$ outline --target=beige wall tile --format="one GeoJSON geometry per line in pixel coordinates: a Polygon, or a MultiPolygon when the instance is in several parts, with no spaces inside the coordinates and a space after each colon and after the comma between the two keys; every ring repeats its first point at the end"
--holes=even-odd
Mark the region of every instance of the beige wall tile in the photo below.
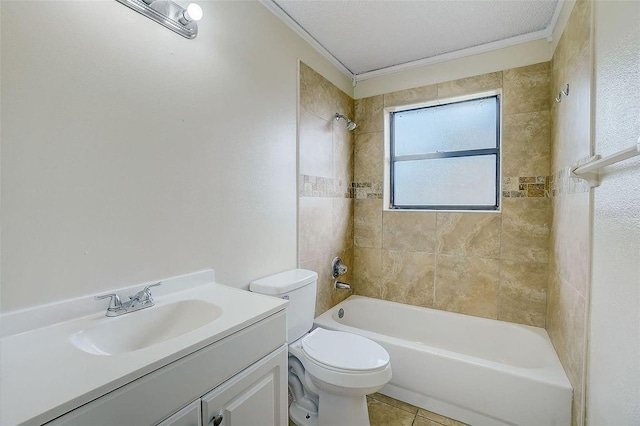
{"type": "MultiPolygon", "coordinates": [[[[574,390],[572,425],[584,425],[584,407],[582,403],[584,379],[585,349],[584,332],[587,321],[585,296],[588,292],[589,237],[589,193],[561,194],[553,198],[553,224],[550,237],[550,278],[548,284],[546,328],[574,390]]],[[[577,0],[552,59],[552,98],[570,82],[570,94],[559,103],[552,102],[551,116],[552,130],[552,173],[562,170],[591,154],[591,94],[592,64],[590,50],[591,12],[591,1],[577,0]]]]}
{"type": "Polygon", "coordinates": [[[554,102],[552,126],[553,150],[553,172],[572,165],[577,161],[589,156],[591,152],[590,129],[590,122],[591,62],[590,55],[585,55],[575,67],[570,77],[565,77],[566,81],[571,83],[570,90],[570,96],[558,104],[554,102]]]}
{"type": "Polygon", "coordinates": [[[591,1],[587,0],[579,0],[575,4],[560,41],[557,51],[562,49],[562,54],[564,60],[559,64],[569,73],[573,72],[573,67],[584,55],[588,53],[590,44],[591,16],[591,1]]]}
{"type": "Polygon", "coordinates": [[[540,327],[545,327],[546,307],[546,295],[548,276],[548,265],[544,263],[519,261],[503,260],[500,267],[499,310],[497,319],[540,327]]]}
{"type": "Polygon", "coordinates": [[[581,296],[561,277],[556,273],[552,273],[549,283],[546,327],[556,351],[574,390],[574,416],[573,423],[579,423],[583,411],[580,396],[583,383],[583,377],[585,342],[584,333],[586,325],[586,306],[585,299],[581,296]]]}
{"type": "Polygon", "coordinates": [[[426,252],[431,253],[435,252],[436,230],[436,212],[411,212],[383,211],[383,238],[382,247],[386,249],[396,250],[426,252]]]}
{"type": "Polygon", "coordinates": [[[349,272],[338,279],[351,284],[351,271],[353,268],[353,249],[349,249],[341,252],[324,254],[318,257],[299,262],[299,268],[315,271],[318,275],[318,280],[316,292],[316,299],[315,316],[318,316],[348,297],[352,293],[348,291],[335,289],[334,284],[334,280],[331,274],[331,262],[336,257],[341,257],[343,261],[349,268],[349,272]]]}
{"type": "Polygon", "coordinates": [[[532,261],[544,263],[548,262],[550,222],[550,200],[546,198],[504,198],[502,206],[501,259],[532,261]]]}
{"type": "Polygon", "coordinates": [[[500,253],[501,214],[491,213],[456,213],[444,212],[437,214],[437,253],[443,254],[492,258],[498,258],[500,253]]]}
{"type": "Polygon", "coordinates": [[[499,269],[499,260],[469,257],[439,255],[435,258],[437,262],[434,306],[439,309],[466,314],[495,319],[497,318],[498,302],[499,269]]]}
{"type": "Polygon", "coordinates": [[[327,121],[304,109],[300,109],[299,137],[299,173],[304,174],[329,178],[333,178],[333,152],[332,123],[327,121]]]}
{"type": "Polygon", "coordinates": [[[571,91],[574,91],[574,80],[577,64],[581,62],[585,56],[590,57],[591,1],[585,0],[581,0],[576,2],[559,43],[554,53],[552,64],[552,96],[555,97],[559,91],[564,88],[566,83],[571,83],[571,91]]]}
{"type": "Polygon", "coordinates": [[[382,250],[382,280],[381,295],[383,299],[417,306],[432,307],[435,264],[435,255],[430,253],[382,250]]]}
{"type": "Polygon", "coordinates": [[[302,62],[300,64],[300,104],[301,108],[305,109],[328,121],[331,120],[335,112],[333,106],[335,102],[332,98],[332,92],[330,88],[330,83],[319,74],[302,62]]]}
{"type": "Polygon", "coordinates": [[[354,244],[356,247],[375,248],[380,248],[382,244],[382,200],[378,199],[356,199],[354,202],[354,244]]]}
{"type": "Polygon", "coordinates": [[[384,94],[384,107],[395,106],[399,106],[420,103],[436,99],[438,96],[438,89],[437,85],[428,85],[430,86],[425,86],[384,94]]]}
{"type": "Polygon", "coordinates": [[[316,291],[315,317],[331,308],[333,306],[331,302],[332,284],[333,283],[332,278],[329,272],[330,269],[329,256],[325,254],[318,257],[299,262],[299,268],[315,271],[318,275],[318,279],[316,291]]]}
{"type": "MultiPolygon", "coordinates": [[[[535,199],[507,199],[503,201],[502,214],[440,213],[433,223],[434,212],[382,212],[382,200],[357,199],[354,208],[354,247],[359,248],[384,248],[379,255],[386,269],[392,269],[405,264],[411,252],[428,253],[435,251],[444,255],[445,269],[437,273],[435,287],[435,308],[495,318],[501,315],[511,321],[543,325],[544,289],[540,294],[533,291],[540,275],[526,280],[513,271],[507,271],[505,290],[499,297],[499,259],[546,264],[549,250],[550,204],[548,198],[535,199]],[[526,305],[527,309],[498,311],[499,299],[511,306],[526,305]],[[475,282],[475,273],[486,266],[481,283],[475,282]],[[458,278],[450,279],[452,267],[462,278],[469,276],[468,282],[458,278]],[[525,304],[526,292],[533,298],[525,304]],[[438,285],[439,276],[445,281],[438,285]]],[[[550,98],[550,63],[506,71],[510,73],[511,95],[516,101],[511,108],[518,115],[505,115],[503,126],[503,174],[508,177],[531,176],[544,176],[549,173],[551,128],[548,102],[550,98]]],[[[382,107],[414,103],[480,92],[503,87],[503,71],[464,79],[392,93],[356,101],[356,120],[359,126],[354,142],[354,181],[375,183],[383,180],[383,158],[382,107]]],[[[381,288],[373,286],[375,297],[399,298],[386,287],[397,279],[384,278],[381,288]]],[[[360,263],[355,259],[356,274],[360,263]]],[[[412,303],[410,297],[403,303],[412,303]]],[[[402,274],[402,268],[395,274],[402,274]]]]}
{"type": "Polygon", "coordinates": [[[299,153],[299,173],[328,178],[332,178],[335,185],[335,195],[331,190],[327,190],[322,197],[299,197],[299,226],[298,230],[300,267],[316,271],[319,275],[316,303],[316,315],[321,314],[348,296],[349,292],[339,291],[334,288],[330,271],[331,259],[340,255],[351,269],[343,279],[350,280],[353,267],[353,199],[344,197],[349,192],[353,178],[353,135],[347,131],[343,123],[336,123],[332,116],[338,112],[353,118],[354,110],[354,101],[343,92],[304,64],[300,63],[301,103],[299,129],[300,146],[299,153]]]}
{"type": "Polygon", "coordinates": [[[333,136],[333,178],[335,182],[339,187],[338,196],[347,193],[354,178],[354,139],[352,133],[346,130],[346,127],[339,123],[334,121],[332,134],[333,136]]]}
{"type": "Polygon", "coordinates": [[[355,132],[357,134],[372,132],[383,132],[383,95],[370,97],[356,100],[355,103],[355,121],[357,125],[355,132]]]}
{"type": "Polygon", "coordinates": [[[308,197],[299,198],[299,257],[300,261],[308,260],[319,257],[331,251],[332,216],[332,204],[330,198],[308,197]]]}
{"type": "MultiPolygon", "coordinates": [[[[327,82],[330,86],[332,93],[334,93],[333,99],[334,101],[334,110],[331,117],[336,123],[335,117],[335,113],[338,113],[348,117],[348,118],[353,120],[355,117],[355,100],[332,84],[327,80],[327,82]]],[[[342,121],[341,125],[346,129],[346,124],[342,121]]]]}
{"type": "Polygon", "coordinates": [[[551,156],[551,115],[549,111],[536,112],[508,115],[503,117],[502,156],[502,166],[503,176],[546,176],[550,174],[551,156]]]}
{"type": "Polygon", "coordinates": [[[354,205],[354,200],[350,198],[331,198],[332,208],[332,228],[330,250],[332,252],[340,252],[350,248],[353,246],[353,227],[354,205]]]}
{"type": "Polygon", "coordinates": [[[503,90],[504,94],[503,113],[505,115],[529,112],[541,111],[550,109],[550,62],[546,62],[538,64],[507,70],[504,71],[504,83],[503,90]]]}
{"type": "Polygon", "coordinates": [[[328,121],[332,120],[336,112],[345,115],[349,117],[353,117],[353,101],[350,97],[304,63],[300,62],[300,106],[305,109],[328,121]]]}
{"type": "Polygon", "coordinates": [[[383,182],[384,134],[381,132],[375,132],[355,135],[354,158],[354,182],[383,182]]]}
{"type": "Polygon", "coordinates": [[[381,249],[377,248],[375,249],[354,247],[353,254],[354,254],[353,267],[353,283],[352,288],[355,294],[376,298],[381,298],[381,249]]]}
{"type": "Polygon", "coordinates": [[[347,273],[337,278],[337,280],[347,283],[351,286],[351,290],[339,289],[335,289],[334,284],[336,280],[331,277],[331,290],[332,288],[331,306],[334,306],[350,296],[353,292],[354,284],[353,278],[354,262],[354,258],[353,247],[339,253],[336,253],[330,256],[330,261],[328,269],[330,270],[331,261],[336,257],[340,257],[348,269],[347,273]]]}
{"type": "Polygon", "coordinates": [[[554,266],[559,273],[581,296],[586,297],[588,283],[590,226],[589,211],[589,193],[579,193],[575,194],[567,194],[553,199],[553,222],[551,244],[551,255],[554,260],[554,266]]]}
{"type": "Polygon", "coordinates": [[[477,93],[484,91],[502,88],[503,73],[501,71],[477,76],[441,83],[437,85],[438,91],[438,98],[442,98],[458,96],[477,93]]]}
{"type": "Polygon", "coordinates": [[[582,385],[574,387],[573,401],[572,406],[572,426],[582,426],[586,424],[584,419],[585,415],[584,407],[582,403],[583,386],[582,385]]]}

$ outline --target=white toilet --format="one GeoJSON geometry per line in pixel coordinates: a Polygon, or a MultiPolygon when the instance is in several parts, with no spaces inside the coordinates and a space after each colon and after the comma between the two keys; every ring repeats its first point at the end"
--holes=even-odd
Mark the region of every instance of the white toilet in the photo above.
{"type": "Polygon", "coordinates": [[[289,409],[290,419],[299,426],[370,426],[365,395],[379,391],[392,377],[389,355],[383,347],[369,339],[354,334],[317,328],[312,331],[316,299],[317,273],[312,271],[296,269],[263,278],[251,283],[250,290],[257,293],[288,299],[290,303],[287,312],[289,352],[289,387],[295,398],[289,409]]]}

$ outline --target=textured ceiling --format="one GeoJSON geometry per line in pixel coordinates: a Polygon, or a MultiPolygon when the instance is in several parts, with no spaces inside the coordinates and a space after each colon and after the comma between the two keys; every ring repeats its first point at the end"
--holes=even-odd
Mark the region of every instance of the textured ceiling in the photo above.
{"type": "Polygon", "coordinates": [[[454,0],[438,1],[434,0],[338,1],[316,0],[274,0],[277,5],[347,68],[354,74],[359,74],[448,53],[543,30],[551,24],[559,0],[454,0]]]}

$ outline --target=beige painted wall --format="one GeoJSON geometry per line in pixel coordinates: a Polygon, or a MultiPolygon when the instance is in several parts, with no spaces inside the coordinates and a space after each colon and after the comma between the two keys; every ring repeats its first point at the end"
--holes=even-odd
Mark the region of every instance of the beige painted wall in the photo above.
{"type": "Polygon", "coordinates": [[[356,195],[354,214],[354,288],[358,294],[416,305],[544,327],[545,321],[548,258],[549,214],[550,203],[545,191],[550,164],[550,63],[538,64],[356,100],[356,120],[359,126],[356,130],[354,168],[356,195]],[[403,105],[481,92],[494,89],[503,89],[502,158],[503,193],[501,213],[461,213],[418,211],[384,211],[382,197],[384,137],[383,128],[383,107],[403,105]]]}
{"type": "MultiPolygon", "coordinates": [[[[586,394],[586,423],[593,425],[640,425],[640,190],[640,157],[606,168],[601,185],[593,191],[593,243],[590,309],[590,331],[588,337],[588,370],[586,394]]],[[[594,2],[595,28],[595,61],[594,66],[595,88],[594,92],[595,152],[602,155],[608,155],[637,143],[640,136],[640,19],[640,1],[594,2]]]]}
{"type": "Polygon", "coordinates": [[[243,288],[254,278],[296,267],[296,137],[297,61],[299,57],[345,91],[352,90],[350,81],[257,2],[203,2],[204,18],[199,24],[200,35],[189,41],[114,1],[80,2],[1,2],[2,192],[2,310],[10,310],[214,266],[220,282],[243,288]]]}
{"type": "Polygon", "coordinates": [[[316,303],[316,315],[321,314],[350,295],[347,290],[336,290],[331,272],[331,263],[333,258],[340,256],[349,269],[347,274],[340,277],[341,281],[350,282],[353,265],[353,134],[347,130],[345,120],[336,121],[333,114],[338,113],[354,119],[354,100],[301,61],[300,66],[300,91],[298,143],[299,184],[298,188],[299,204],[299,267],[317,272],[319,276],[316,303]]]}
{"type": "Polygon", "coordinates": [[[553,44],[543,40],[534,41],[474,55],[380,76],[358,82],[354,90],[355,99],[360,99],[407,89],[446,82],[457,79],[461,79],[523,66],[549,61],[553,53],[553,44]]]}
{"type": "Polygon", "coordinates": [[[574,389],[573,414],[573,423],[579,425],[584,424],[584,386],[587,314],[589,286],[590,197],[588,187],[583,181],[569,177],[569,168],[577,162],[586,160],[591,152],[591,51],[590,37],[591,23],[591,3],[586,0],[579,0],[575,6],[553,58],[551,96],[556,96],[566,83],[570,83],[570,94],[559,103],[553,102],[552,113],[552,166],[553,180],[551,184],[552,206],[552,224],[550,243],[550,270],[547,309],[547,330],[574,389]]]}

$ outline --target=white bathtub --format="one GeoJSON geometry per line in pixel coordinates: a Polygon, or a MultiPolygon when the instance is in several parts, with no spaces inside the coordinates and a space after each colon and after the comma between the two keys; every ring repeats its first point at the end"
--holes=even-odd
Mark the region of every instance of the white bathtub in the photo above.
{"type": "Polygon", "coordinates": [[[352,296],[317,318],[314,325],[329,329],[351,332],[367,337],[381,344],[390,354],[393,377],[381,393],[443,415],[474,425],[490,425],[513,424],[538,426],[571,424],[572,388],[544,329],[357,296],[352,296]],[[341,308],[345,314],[339,318],[341,308]]]}

